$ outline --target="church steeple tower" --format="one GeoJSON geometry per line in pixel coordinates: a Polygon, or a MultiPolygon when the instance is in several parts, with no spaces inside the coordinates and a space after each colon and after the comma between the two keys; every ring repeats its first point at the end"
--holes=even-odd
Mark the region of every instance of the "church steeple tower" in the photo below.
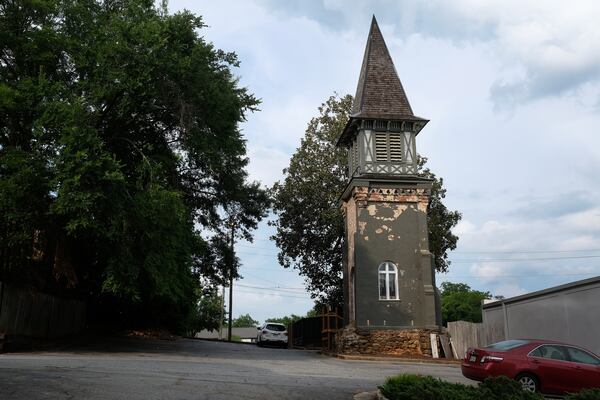
{"type": "Polygon", "coordinates": [[[373,330],[408,329],[433,330],[441,323],[435,284],[432,256],[429,250],[427,211],[432,180],[418,176],[416,137],[429,120],[415,116],[375,18],[373,17],[368,37],[351,115],[337,144],[348,149],[349,182],[341,198],[346,228],[344,267],[345,317],[348,326],[373,330]]]}

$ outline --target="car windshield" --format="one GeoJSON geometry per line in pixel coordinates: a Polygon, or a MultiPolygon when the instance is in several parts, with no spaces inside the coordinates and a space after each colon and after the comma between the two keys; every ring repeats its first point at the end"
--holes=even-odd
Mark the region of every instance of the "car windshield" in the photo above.
{"type": "Polygon", "coordinates": [[[527,344],[531,342],[527,340],[506,340],[508,341],[503,341],[492,344],[485,347],[484,348],[492,350],[505,351],[513,349],[527,344]]]}
{"type": "Polygon", "coordinates": [[[271,324],[267,324],[265,328],[268,330],[280,332],[282,332],[286,330],[286,327],[282,325],[271,324]]]}

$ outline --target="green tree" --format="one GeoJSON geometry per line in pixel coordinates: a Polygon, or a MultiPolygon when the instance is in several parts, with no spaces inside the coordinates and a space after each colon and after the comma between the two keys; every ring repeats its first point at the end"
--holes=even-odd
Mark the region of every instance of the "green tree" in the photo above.
{"type": "Polygon", "coordinates": [[[3,1],[0,5],[0,279],[29,282],[49,291],[73,290],[90,298],[91,316],[107,313],[128,323],[166,325],[180,330],[196,309],[200,284],[210,286],[237,275],[235,256],[226,244],[230,218],[234,213],[237,237],[251,238],[251,232],[267,212],[268,196],[258,183],[248,181],[246,145],[238,126],[249,112],[256,110],[259,101],[239,84],[232,70],[239,65],[235,54],[221,51],[202,38],[203,21],[188,11],[171,14],[151,0],[98,1],[42,0],[38,1],[3,1]]]}
{"type": "Polygon", "coordinates": [[[209,287],[201,294],[197,305],[196,312],[191,316],[191,320],[188,326],[190,336],[194,337],[196,333],[204,330],[213,331],[218,329],[222,323],[224,326],[225,318],[225,310],[223,300],[216,289],[217,288],[209,287]]]}
{"type": "Polygon", "coordinates": [[[319,116],[312,119],[309,123],[300,146],[291,158],[289,167],[284,170],[285,181],[275,183],[272,189],[274,202],[273,208],[278,218],[270,223],[277,229],[273,238],[280,250],[278,257],[279,263],[286,268],[292,267],[298,269],[300,274],[306,277],[307,290],[321,303],[338,302],[342,299],[342,260],[344,225],[342,215],[337,203],[346,182],[346,151],[334,146],[345,125],[352,102],[352,97],[347,95],[341,98],[333,96],[319,107],[319,116]]]}
{"type": "MultiPolygon", "coordinates": [[[[323,304],[340,305],[342,301],[342,261],[344,226],[338,201],[347,183],[347,150],[336,147],[336,143],[347,122],[352,103],[352,96],[348,95],[342,97],[332,96],[318,108],[319,115],[311,119],[299,147],[292,157],[289,165],[284,171],[285,179],[272,187],[273,209],[278,218],[270,223],[277,229],[273,238],[280,250],[278,257],[281,266],[295,268],[306,278],[307,288],[318,302],[323,304]]],[[[435,175],[425,166],[426,158],[419,157],[419,175],[434,179],[428,212],[430,249],[434,256],[436,271],[447,272],[450,263],[447,252],[455,248],[459,238],[450,231],[461,218],[460,212],[448,210],[443,203],[446,191],[443,187],[443,180],[435,175]]]]}
{"type": "Polygon", "coordinates": [[[258,321],[254,320],[250,315],[251,314],[244,314],[246,315],[241,315],[237,318],[233,319],[232,323],[232,327],[254,327],[258,325],[258,321]]]}
{"type": "Polygon", "coordinates": [[[287,326],[288,326],[297,321],[306,317],[293,314],[287,316],[274,318],[270,318],[266,319],[267,322],[271,322],[283,324],[287,326]]]}
{"type": "Polygon", "coordinates": [[[445,325],[449,322],[461,320],[472,322],[482,322],[482,312],[481,305],[483,300],[492,298],[491,293],[472,290],[469,285],[462,283],[443,282],[441,285],[441,295],[442,317],[443,324],[445,325]]]}

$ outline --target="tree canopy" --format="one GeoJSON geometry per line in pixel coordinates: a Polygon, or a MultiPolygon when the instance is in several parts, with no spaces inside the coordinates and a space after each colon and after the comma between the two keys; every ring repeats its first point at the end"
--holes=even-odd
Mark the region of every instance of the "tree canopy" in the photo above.
{"type": "Polygon", "coordinates": [[[232,323],[232,327],[255,327],[257,326],[259,322],[258,321],[253,319],[250,314],[244,314],[246,315],[241,315],[233,320],[232,323]]]}
{"type": "Polygon", "coordinates": [[[151,0],[80,0],[8,1],[0,3],[0,278],[35,285],[47,291],[73,290],[109,314],[180,327],[188,314],[195,312],[200,282],[221,282],[233,273],[224,267],[232,262],[226,235],[233,220],[238,235],[247,238],[266,213],[269,199],[258,183],[248,181],[246,143],[237,125],[260,103],[246,88],[240,87],[232,69],[239,65],[236,55],[219,50],[202,38],[203,20],[187,11],[171,14],[151,0]]]}
{"type": "Polygon", "coordinates": [[[267,322],[279,323],[288,326],[293,323],[305,317],[298,315],[292,314],[288,316],[287,316],[271,318],[266,319],[267,322]]]}
{"type": "Polygon", "coordinates": [[[442,321],[445,326],[449,322],[461,320],[472,322],[482,322],[482,310],[481,305],[483,300],[492,298],[491,293],[472,290],[468,284],[460,283],[442,282],[441,287],[442,321]]]}
{"type": "MultiPolygon", "coordinates": [[[[273,207],[278,218],[270,223],[277,229],[273,238],[280,250],[278,256],[280,264],[287,268],[295,268],[306,278],[307,288],[319,303],[334,305],[340,305],[342,301],[342,261],[344,224],[338,201],[347,182],[347,150],[336,147],[336,142],[348,119],[352,103],[352,96],[346,95],[341,97],[334,95],[319,107],[319,115],[311,119],[299,147],[290,159],[290,164],[284,171],[284,180],[274,184],[272,189],[273,207]]],[[[430,249],[434,256],[436,270],[443,272],[447,271],[450,263],[447,252],[455,248],[458,240],[451,230],[461,218],[461,213],[447,209],[443,202],[446,192],[443,186],[443,180],[435,175],[425,166],[426,158],[419,157],[419,174],[434,179],[428,211],[430,249]]]]}

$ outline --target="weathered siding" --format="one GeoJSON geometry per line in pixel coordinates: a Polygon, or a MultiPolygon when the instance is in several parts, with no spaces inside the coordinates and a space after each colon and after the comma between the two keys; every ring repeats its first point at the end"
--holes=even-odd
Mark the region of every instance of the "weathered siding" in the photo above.
{"type": "Polygon", "coordinates": [[[448,333],[458,359],[465,357],[466,351],[469,347],[478,347],[483,345],[484,337],[484,333],[483,324],[463,321],[448,322],[448,333]]]}
{"type": "Polygon", "coordinates": [[[483,305],[484,324],[487,337],[495,339],[532,338],[562,341],[585,347],[600,355],[600,277],[598,277],[525,295],[486,304],[483,305]],[[498,337],[501,331],[502,337],[498,337]]]}
{"type": "Polygon", "coordinates": [[[84,302],[73,299],[63,299],[33,291],[17,288],[7,284],[0,283],[0,332],[5,333],[7,337],[16,336],[24,336],[34,338],[52,338],[74,334],[81,332],[85,325],[86,306],[84,302]]]}
{"type": "Polygon", "coordinates": [[[481,345],[487,345],[501,341],[506,339],[505,338],[504,312],[502,307],[498,308],[495,308],[483,313],[484,336],[481,345]]]}

